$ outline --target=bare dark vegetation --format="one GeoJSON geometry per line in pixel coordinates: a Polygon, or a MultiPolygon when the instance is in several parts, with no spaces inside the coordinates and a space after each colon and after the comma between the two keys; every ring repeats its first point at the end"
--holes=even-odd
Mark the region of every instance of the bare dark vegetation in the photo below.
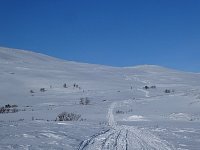
{"type": "Polygon", "coordinates": [[[65,112],[61,112],[63,113],[60,113],[57,117],[55,121],[78,121],[80,119],[81,115],[79,114],[65,112]]]}

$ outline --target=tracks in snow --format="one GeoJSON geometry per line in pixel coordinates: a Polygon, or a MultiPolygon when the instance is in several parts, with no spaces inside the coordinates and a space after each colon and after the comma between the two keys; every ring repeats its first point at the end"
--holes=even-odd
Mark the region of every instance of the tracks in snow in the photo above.
{"type": "Polygon", "coordinates": [[[115,101],[114,103],[112,103],[108,111],[108,118],[109,124],[111,127],[111,129],[104,131],[101,132],[82,142],[79,147],[78,150],[170,150],[175,149],[169,143],[165,141],[160,139],[148,131],[143,129],[143,130],[134,127],[122,125],[121,126],[116,123],[114,119],[113,111],[117,104],[115,101]]]}
{"type": "Polygon", "coordinates": [[[160,139],[149,132],[147,131],[138,129],[133,127],[123,126],[118,126],[115,128],[111,129],[92,137],[86,141],[82,142],[78,150],[169,150],[174,149],[167,142],[160,139]]]}
{"type": "Polygon", "coordinates": [[[114,119],[114,116],[113,111],[117,104],[116,102],[113,102],[110,107],[108,111],[108,116],[107,114],[108,121],[108,125],[115,128],[117,125],[114,119]]]}
{"type": "Polygon", "coordinates": [[[145,97],[148,97],[146,98],[151,97],[149,95],[149,91],[142,89],[138,89],[136,90],[141,91],[145,93],[145,97]]]}
{"type": "MultiPolygon", "coordinates": [[[[127,126],[123,125],[118,125],[115,121],[113,112],[114,108],[122,103],[123,102],[113,102],[109,108],[107,118],[108,116],[108,123],[111,128],[111,129],[104,131],[101,132],[82,142],[79,147],[78,150],[172,150],[174,149],[172,145],[171,145],[166,141],[162,140],[154,135],[148,131],[144,129],[143,130],[139,129],[136,127],[127,126]]],[[[145,93],[146,98],[150,97],[149,95],[149,91],[148,91],[141,89],[137,89],[145,93]]],[[[125,102],[129,102],[127,101],[122,101],[125,102]]]]}

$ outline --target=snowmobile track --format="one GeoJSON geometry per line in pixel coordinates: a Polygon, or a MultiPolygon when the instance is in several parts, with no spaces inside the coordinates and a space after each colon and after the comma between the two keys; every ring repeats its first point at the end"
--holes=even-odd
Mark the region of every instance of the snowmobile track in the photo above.
{"type": "MultiPolygon", "coordinates": [[[[119,106],[119,102],[113,102],[110,107],[108,111],[108,123],[111,128],[111,129],[104,131],[94,135],[90,138],[82,142],[79,147],[78,150],[172,150],[174,149],[172,145],[171,145],[166,141],[162,140],[148,131],[144,129],[138,129],[137,127],[121,125],[117,125],[117,124],[114,117],[113,111],[116,106],[117,108],[117,103],[119,106]]],[[[145,94],[147,98],[149,97],[149,93],[146,92],[145,94]]]]}

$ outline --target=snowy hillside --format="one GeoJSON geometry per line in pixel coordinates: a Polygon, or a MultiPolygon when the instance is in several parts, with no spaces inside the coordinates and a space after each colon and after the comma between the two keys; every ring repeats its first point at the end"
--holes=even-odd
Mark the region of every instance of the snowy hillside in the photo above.
{"type": "Polygon", "coordinates": [[[26,149],[41,149],[92,150],[154,150],[168,150],[172,149],[185,150],[199,150],[200,146],[200,74],[183,72],[157,66],[147,65],[132,67],[113,67],[66,61],[40,54],[27,51],[6,48],[0,47],[0,150],[17,149],[21,150],[26,149]],[[60,121],[64,119],[69,121],[60,121]]]}

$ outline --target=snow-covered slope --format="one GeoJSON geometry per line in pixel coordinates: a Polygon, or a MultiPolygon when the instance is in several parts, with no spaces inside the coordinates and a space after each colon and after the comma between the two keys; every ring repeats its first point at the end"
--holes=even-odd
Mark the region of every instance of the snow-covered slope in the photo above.
{"type": "Polygon", "coordinates": [[[33,52],[0,47],[0,106],[2,107],[8,104],[18,106],[14,107],[7,106],[8,113],[0,113],[0,149],[77,149],[81,150],[110,149],[126,150],[143,149],[183,149],[198,150],[200,146],[200,131],[199,127],[200,123],[200,74],[183,72],[157,66],[149,65],[145,65],[133,67],[122,67],[122,68],[66,61],[33,52]],[[63,112],[73,113],[82,115],[77,121],[55,121],[58,115],[63,112]],[[82,105],[86,99],[89,101],[89,105],[82,105]],[[18,112],[11,113],[14,110],[18,112]],[[83,103],[79,104],[82,99],[83,103]]]}

